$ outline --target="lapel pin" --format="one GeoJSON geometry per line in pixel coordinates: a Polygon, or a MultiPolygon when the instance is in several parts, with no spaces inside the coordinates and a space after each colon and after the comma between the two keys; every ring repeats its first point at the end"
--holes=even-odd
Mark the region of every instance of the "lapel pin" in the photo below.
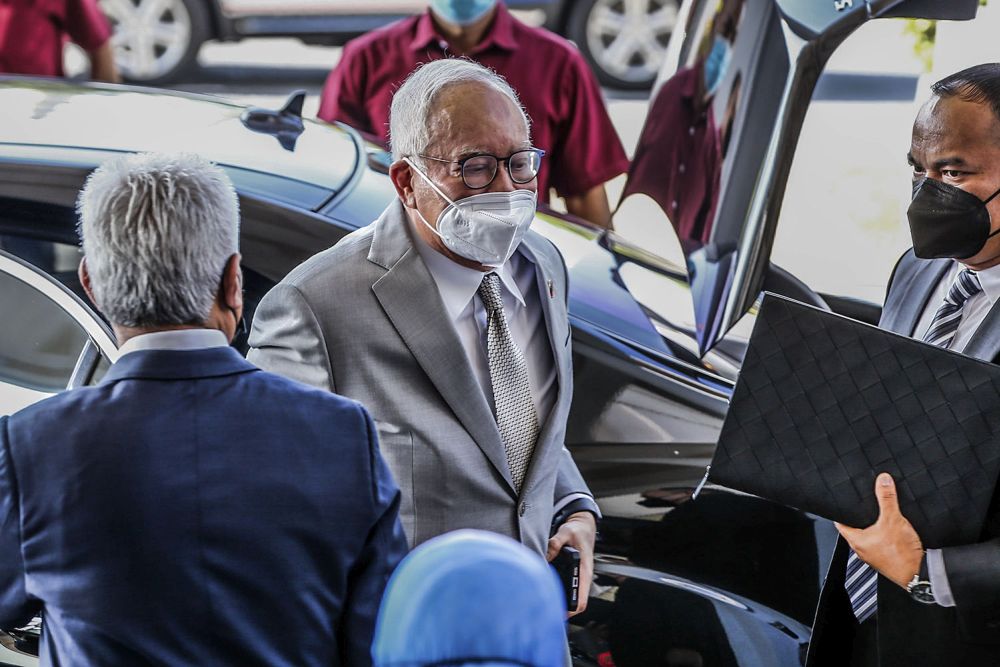
{"type": "Polygon", "coordinates": [[[550,299],[554,299],[556,297],[554,284],[552,278],[547,280],[548,291],[550,299]]]}

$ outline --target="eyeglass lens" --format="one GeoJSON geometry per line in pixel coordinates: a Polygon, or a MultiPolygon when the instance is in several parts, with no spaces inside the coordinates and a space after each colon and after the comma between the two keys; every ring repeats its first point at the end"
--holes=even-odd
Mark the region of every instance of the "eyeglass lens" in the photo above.
{"type": "MultiPolygon", "coordinates": [[[[462,170],[463,180],[468,188],[480,188],[488,186],[494,180],[498,167],[498,158],[490,155],[483,155],[470,158],[463,163],[462,170]]],[[[509,175],[514,183],[522,184],[530,181],[537,176],[540,164],[540,153],[534,150],[525,150],[514,153],[505,159],[499,159],[506,162],[509,175]]]]}

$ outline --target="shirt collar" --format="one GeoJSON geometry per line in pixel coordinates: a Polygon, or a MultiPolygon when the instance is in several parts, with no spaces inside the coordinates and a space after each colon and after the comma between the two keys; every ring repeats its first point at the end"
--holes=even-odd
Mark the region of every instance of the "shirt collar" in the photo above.
{"type": "MultiPolygon", "coordinates": [[[[428,245],[416,231],[411,231],[416,240],[414,244],[438,288],[439,293],[452,322],[457,321],[474,297],[485,274],[479,270],[463,266],[453,261],[428,245]]],[[[517,255],[516,251],[514,256],[495,271],[500,277],[503,286],[523,308],[525,304],[523,296],[514,279],[512,267],[512,263],[517,255]]]]}
{"type": "Polygon", "coordinates": [[[976,273],[985,294],[989,300],[991,305],[996,304],[1000,299],[1000,265],[976,272],[976,273]]]}
{"type": "Polygon", "coordinates": [[[135,351],[159,350],[193,350],[229,346],[224,334],[217,329],[186,329],[156,332],[138,335],[125,342],[120,349],[121,356],[135,351]]]}
{"type": "MultiPolygon", "coordinates": [[[[469,54],[473,55],[485,51],[494,46],[510,51],[516,50],[519,45],[514,32],[514,19],[503,3],[498,1],[494,18],[483,39],[469,54]]],[[[420,51],[432,43],[447,42],[437,31],[429,7],[417,20],[414,36],[410,44],[411,50],[420,51]]]]}
{"type": "Polygon", "coordinates": [[[698,91],[699,77],[704,76],[702,63],[699,61],[687,71],[686,75],[682,81],[682,85],[680,91],[682,97],[693,100],[698,91]]]}

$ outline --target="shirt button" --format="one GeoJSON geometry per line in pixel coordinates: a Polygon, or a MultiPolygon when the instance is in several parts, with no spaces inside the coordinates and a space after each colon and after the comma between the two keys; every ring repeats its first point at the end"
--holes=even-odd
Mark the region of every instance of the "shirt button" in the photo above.
{"type": "Polygon", "coordinates": [[[519,506],[518,512],[520,517],[522,517],[526,514],[527,510],[527,503],[525,502],[521,502],[519,506]]]}
{"type": "Polygon", "coordinates": [[[684,174],[686,170],[686,165],[682,163],[678,166],[679,173],[684,174]]]}
{"type": "Polygon", "coordinates": [[[673,200],[671,204],[672,209],[676,209],[678,208],[678,204],[677,200],[673,200]]]}
{"type": "Polygon", "coordinates": [[[689,128],[689,135],[692,136],[695,134],[695,128],[696,127],[692,126],[690,127],[689,128]]]}

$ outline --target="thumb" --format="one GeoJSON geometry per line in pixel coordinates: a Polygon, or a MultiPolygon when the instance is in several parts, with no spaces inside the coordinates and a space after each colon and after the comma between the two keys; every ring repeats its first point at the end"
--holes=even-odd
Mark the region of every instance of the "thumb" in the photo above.
{"type": "Polygon", "coordinates": [[[882,473],[877,476],[875,487],[875,491],[880,511],[880,518],[887,516],[897,515],[900,513],[896,489],[892,476],[888,473],[882,473]]]}
{"type": "Polygon", "coordinates": [[[561,549],[567,541],[564,536],[558,534],[549,539],[547,546],[546,560],[551,561],[558,555],[561,549]]]}

